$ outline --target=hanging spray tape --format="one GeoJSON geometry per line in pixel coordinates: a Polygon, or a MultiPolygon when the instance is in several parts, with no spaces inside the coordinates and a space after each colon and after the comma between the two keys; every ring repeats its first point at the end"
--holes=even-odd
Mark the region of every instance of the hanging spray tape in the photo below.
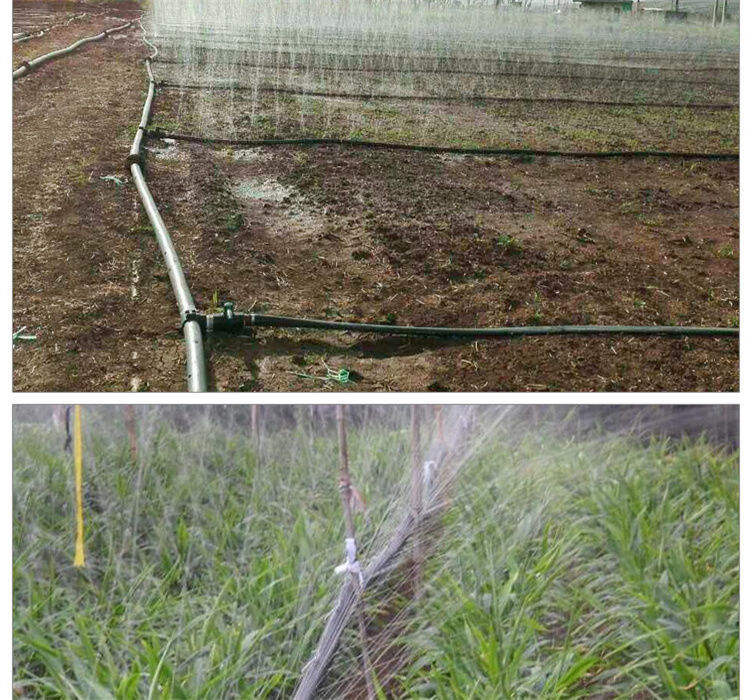
{"type": "Polygon", "coordinates": [[[337,574],[351,573],[357,576],[361,590],[364,589],[364,579],[360,564],[356,557],[357,549],[355,539],[347,537],[345,540],[345,548],[347,560],[344,564],[337,566],[335,570],[337,574]]]}

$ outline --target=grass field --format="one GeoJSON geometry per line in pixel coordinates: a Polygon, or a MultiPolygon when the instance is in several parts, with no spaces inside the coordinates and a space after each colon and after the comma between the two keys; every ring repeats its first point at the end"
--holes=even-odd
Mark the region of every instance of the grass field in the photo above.
{"type": "MultiPolygon", "coordinates": [[[[13,470],[14,685],[17,696],[40,698],[289,698],[302,668],[313,651],[341,582],[332,569],[343,560],[343,525],[337,488],[336,441],[333,431],[313,435],[303,427],[264,435],[260,450],[245,437],[206,423],[191,435],[154,423],[140,443],[139,467],[133,465],[125,437],[102,423],[85,434],[86,568],[73,569],[74,520],[71,461],[52,432],[39,426],[16,428],[13,470]]],[[[702,442],[639,442],[623,438],[585,441],[546,437],[542,429],[512,442],[503,434],[487,439],[463,467],[428,552],[419,599],[402,602],[399,625],[391,625],[391,646],[402,652],[389,677],[378,676],[384,696],[416,698],[730,698],[738,695],[739,498],[737,457],[702,442]]],[[[407,496],[408,432],[369,425],[349,430],[352,476],[368,505],[365,514],[356,516],[361,559],[367,563],[407,496]]],[[[356,687],[342,692],[336,678],[361,675],[357,636],[347,632],[322,696],[358,697],[356,687]]],[[[369,625],[383,625],[383,586],[365,592],[369,625]]]]}

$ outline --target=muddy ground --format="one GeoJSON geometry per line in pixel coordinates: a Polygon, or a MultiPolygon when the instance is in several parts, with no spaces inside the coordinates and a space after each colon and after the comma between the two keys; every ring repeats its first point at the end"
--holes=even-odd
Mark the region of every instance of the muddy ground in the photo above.
{"type": "MultiPolygon", "coordinates": [[[[177,248],[198,306],[208,311],[216,301],[233,300],[238,309],[311,317],[419,325],[631,324],[738,325],[738,163],[715,161],[485,158],[329,147],[243,149],[150,139],[146,175],[177,248]]],[[[160,254],[124,164],[146,92],[145,48],[135,28],[42,67],[14,85],[14,329],[24,326],[38,338],[14,348],[14,388],[23,391],[184,390],[184,357],[174,301],[160,254]]],[[[705,338],[555,337],[467,343],[265,329],[247,338],[212,338],[207,345],[211,389],[226,391],[513,391],[517,390],[728,391],[738,390],[738,340],[705,338]],[[353,381],[344,385],[323,378],[328,370],[348,369],[353,381]]],[[[94,14],[14,47],[14,64],[117,24],[94,14]]],[[[724,120],[713,129],[705,117],[681,116],[675,138],[682,147],[722,150],[737,144],[724,120]]],[[[166,89],[158,93],[153,122],[168,122],[192,98],[166,89]]],[[[559,130],[540,129],[524,139],[563,144],[576,136],[577,123],[563,119],[559,130]]],[[[138,17],[136,2],[94,6],[114,17],[138,17]]],[[[636,123],[659,145],[658,118],[651,113],[636,123]]],[[[629,139],[627,114],[618,119],[615,139],[629,139]]],[[[15,11],[44,3],[14,2],[15,11]]]]}

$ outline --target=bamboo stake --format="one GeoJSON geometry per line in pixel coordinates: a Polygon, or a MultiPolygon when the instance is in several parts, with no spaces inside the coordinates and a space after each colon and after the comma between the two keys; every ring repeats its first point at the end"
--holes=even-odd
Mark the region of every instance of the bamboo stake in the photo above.
{"type": "Polygon", "coordinates": [[[434,406],[434,411],[437,429],[438,440],[441,446],[445,446],[444,428],[442,407],[443,406],[439,405],[434,406]]]}
{"type": "MultiPolygon", "coordinates": [[[[358,582],[349,578],[344,581],[336,602],[326,619],[326,623],[314,653],[301,671],[301,676],[291,700],[311,700],[316,697],[318,687],[336,651],[343,631],[359,601],[358,582]]],[[[406,547],[413,540],[414,522],[410,504],[405,504],[404,513],[399,519],[389,540],[380,551],[376,553],[363,573],[365,587],[392,571],[406,547]]],[[[459,453],[464,442],[463,433],[468,421],[460,420],[450,432],[451,443],[446,446],[445,456],[442,463],[448,465],[455,455],[459,453]]],[[[428,513],[441,511],[447,506],[444,502],[436,506],[430,505],[428,513]]],[[[450,480],[456,472],[445,470],[443,479],[450,480]]]]}
{"type": "Polygon", "coordinates": [[[726,13],[727,9],[727,4],[728,0],[723,0],[722,6],[721,21],[721,25],[723,26],[725,22],[726,13]]]}
{"type": "Polygon", "coordinates": [[[131,460],[133,465],[137,464],[137,445],[136,424],[135,409],[133,405],[124,405],[125,423],[129,438],[131,460]]]}
{"type": "MultiPolygon", "coordinates": [[[[343,405],[337,405],[336,412],[339,446],[340,475],[339,480],[339,488],[344,516],[346,536],[350,542],[356,543],[355,530],[351,504],[352,500],[352,488],[349,467],[345,417],[343,405]]],[[[376,700],[373,678],[373,672],[370,661],[367,644],[367,633],[364,615],[361,604],[357,610],[359,632],[363,658],[363,667],[369,700],[376,700]]],[[[362,589],[360,577],[357,572],[352,570],[351,575],[354,588],[360,601],[362,597],[362,589]]]]}
{"type": "Polygon", "coordinates": [[[714,0],[713,12],[712,21],[712,27],[716,27],[717,16],[718,12],[719,0],[714,0]]]}
{"type": "MultiPolygon", "coordinates": [[[[136,479],[134,488],[133,507],[131,519],[130,532],[131,549],[130,556],[131,566],[135,566],[135,562],[137,550],[139,512],[141,493],[144,475],[146,459],[139,459],[137,448],[137,441],[135,411],[134,406],[126,406],[126,422],[130,419],[131,423],[129,423],[128,428],[130,436],[130,443],[131,457],[134,466],[137,466],[136,479]]],[[[122,545],[124,550],[125,544],[122,545]]]]}
{"type": "Polygon", "coordinates": [[[423,500],[423,472],[421,456],[420,414],[418,405],[411,405],[411,442],[412,462],[411,485],[411,508],[414,524],[413,585],[415,596],[418,594],[421,583],[422,569],[422,552],[421,519],[423,500]]]}
{"type": "Polygon", "coordinates": [[[64,450],[69,453],[73,452],[72,451],[72,446],[71,419],[71,406],[65,407],[64,416],[65,425],[66,437],[64,445],[64,450]]]}
{"type": "Polygon", "coordinates": [[[251,405],[251,432],[252,438],[256,445],[256,447],[259,443],[259,438],[258,415],[259,409],[258,405],[251,405]]]}

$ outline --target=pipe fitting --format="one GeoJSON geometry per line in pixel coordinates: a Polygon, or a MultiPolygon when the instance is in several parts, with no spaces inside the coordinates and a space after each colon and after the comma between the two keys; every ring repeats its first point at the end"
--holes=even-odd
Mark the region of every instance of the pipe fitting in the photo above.
{"type": "Polygon", "coordinates": [[[130,153],[126,159],[126,163],[128,171],[132,165],[137,165],[143,168],[144,164],[142,153],[130,153]]]}
{"type": "Polygon", "coordinates": [[[183,325],[189,321],[194,321],[198,323],[204,333],[212,333],[217,332],[235,334],[242,333],[245,329],[245,315],[241,313],[235,313],[205,314],[197,312],[190,312],[185,315],[185,319],[183,325]]]}

